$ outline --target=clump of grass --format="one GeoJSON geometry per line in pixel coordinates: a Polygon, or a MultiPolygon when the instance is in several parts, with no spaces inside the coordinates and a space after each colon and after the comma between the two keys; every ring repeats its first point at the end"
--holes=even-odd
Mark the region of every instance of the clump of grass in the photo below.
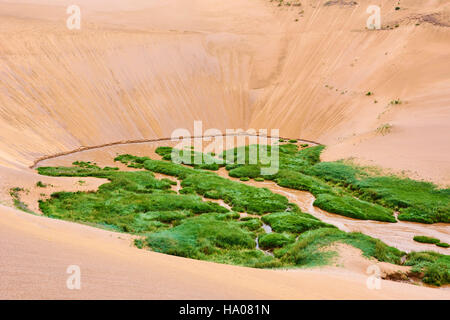
{"type": "Polygon", "coordinates": [[[317,178],[312,176],[291,170],[281,169],[276,176],[274,180],[280,186],[299,190],[308,191],[315,195],[319,195],[325,193],[334,193],[333,188],[324,182],[317,178]]]}
{"type": "Polygon", "coordinates": [[[25,189],[18,187],[14,187],[16,188],[11,188],[9,193],[13,200],[14,207],[15,207],[20,210],[29,213],[33,213],[33,211],[31,211],[26,203],[22,202],[20,196],[20,192],[24,192],[26,190],[25,189]]]}
{"type": "Polygon", "coordinates": [[[440,240],[436,238],[425,236],[414,236],[413,240],[417,242],[423,243],[436,244],[440,242],[440,240]]]}
{"type": "Polygon", "coordinates": [[[445,285],[450,283],[450,255],[443,255],[435,252],[427,251],[424,252],[412,252],[408,254],[406,258],[405,265],[412,266],[412,271],[419,273],[422,277],[423,282],[433,285],[438,286],[445,285]]]}
{"type": "Polygon", "coordinates": [[[252,234],[239,226],[239,224],[235,221],[217,219],[217,214],[211,214],[193,218],[185,221],[181,224],[171,229],[152,233],[147,239],[147,244],[155,250],[159,252],[200,259],[204,259],[204,255],[216,253],[222,249],[253,249],[255,246],[255,241],[252,234]]]}
{"type": "Polygon", "coordinates": [[[36,184],[36,186],[41,188],[45,188],[48,186],[41,181],[38,181],[36,184]]]}
{"type": "Polygon", "coordinates": [[[248,177],[242,177],[238,180],[243,181],[248,181],[251,179],[248,177]]]}
{"type": "MultiPolygon", "coordinates": [[[[241,218],[241,220],[239,223],[241,227],[244,227],[251,231],[257,231],[262,225],[261,219],[248,217],[248,219],[245,219],[245,217],[243,218],[241,218]]],[[[238,216],[239,218],[239,213],[238,216]]]]}
{"type": "Polygon", "coordinates": [[[264,249],[269,249],[280,248],[295,241],[295,237],[293,235],[285,233],[282,234],[278,233],[268,233],[270,234],[265,234],[259,237],[258,242],[259,242],[259,246],[264,249]]]}
{"type": "Polygon", "coordinates": [[[326,211],[357,219],[370,220],[389,222],[397,222],[393,215],[393,211],[385,208],[379,205],[370,203],[365,201],[348,196],[336,196],[328,194],[320,194],[314,202],[314,205],[326,211]]]}
{"type": "Polygon", "coordinates": [[[289,143],[297,143],[297,140],[295,139],[289,139],[289,143]]]}
{"type": "Polygon", "coordinates": [[[376,130],[376,132],[380,134],[385,135],[391,132],[392,128],[392,125],[388,123],[387,123],[380,125],[376,130]]]}
{"type": "Polygon", "coordinates": [[[373,92],[369,91],[364,95],[368,96],[372,96],[373,94],[373,92]]]}
{"type": "Polygon", "coordinates": [[[306,213],[289,211],[287,212],[277,212],[266,215],[262,217],[263,222],[271,226],[274,231],[280,233],[286,232],[299,234],[308,230],[322,228],[326,227],[333,228],[333,226],[325,223],[306,213]]]}
{"type": "Polygon", "coordinates": [[[428,182],[419,181],[391,176],[382,176],[380,177],[370,177],[361,180],[354,184],[355,192],[366,201],[372,201],[382,205],[399,211],[398,219],[402,220],[426,223],[444,222],[446,223],[450,222],[450,189],[438,189],[436,185],[428,182]]]}
{"type": "Polygon", "coordinates": [[[327,247],[336,242],[348,244],[353,246],[361,250],[364,256],[369,257],[373,257],[381,261],[398,264],[400,263],[402,257],[405,253],[395,248],[388,246],[379,240],[370,237],[360,233],[347,233],[334,228],[319,228],[321,229],[307,231],[301,234],[296,242],[274,251],[275,256],[285,263],[291,263],[300,266],[312,266],[328,264],[336,253],[331,251],[318,250],[321,248],[327,247]]]}
{"type": "Polygon", "coordinates": [[[194,168],[217,171],[220,167],[225,166],[225,162],[221,159],[214,157],[216,155],[212,153],[206,154],[199,152],[191,150],[193,149],[185,150],[175,149],[171,147],[158,147],[155,151],[157,154],[161,155],[164,160],[174,161],[175,160],[180,163],[195,167],[194,168]],[[172,159],[175,155],[176,159],[172,159]]]}
{"type": "Polygon", "coordinates": [[[441,242],[439,239],[431,237],[425,236],[414,236],[413,240],[422,243],[435,244],[435,245],[440,247],[447,248],[450,246],[448,243],[441,242]]]}

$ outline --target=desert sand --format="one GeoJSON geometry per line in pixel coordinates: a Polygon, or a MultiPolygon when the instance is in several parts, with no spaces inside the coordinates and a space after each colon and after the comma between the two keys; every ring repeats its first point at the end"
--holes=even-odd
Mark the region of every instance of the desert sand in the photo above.
{"type": "Polygon", "coordinates": [[[30,299],[94,299],[288,299],[409,299],[447,299],[449,294],[448,290],[420,287],[391,281],[381,280],[381,290],[369,290],[366,285],[367,276],[354,272],[342,270],[274,271],[254,269],[211,263],[155,253],[132,247],[127,235],[114,233],[82,225],[35,216],[1,206],[0,230],[2,237],[0,269],[1,267],[0,298],[30,299]],[[79,265],[81,270],[81,290],[70,290],[66,288],[67,268],[71,265],[79,265]]]}
{"type": "MultiPolygon", "coordinates": [[[[401,0],[400,11],[388,0],[350,2],[306,0],[299,6],[280,6],[267,0],[163,0],[76,0],[82,14],[81,30],[69,30],[66,26],[68,0],[0,0],[0,260],[0,298],[290,298],[381,299],[449,298],[448,290],[420,287],[383,280],[382,290],[370,290],[366,288],[365,260],[359,268],[282,271],[256,270],[178,258],[133,248],[129,236],[32,215],[12,209],[8,190],[13,187],[32,187],[43,178],[30,168],[40,158],[83,148],[133,140],[167,138],[177,127],[192,130],[194,120],[202,120],[204,128],[279,129],[282,136],[312,140],[328,145],[322,160],[347,158],[446,186],[450,183],[450,3],[445,0],[401,0]],[[83,290],[71,291],[65,287],[66,267],[78,263],[83,271],[83,290]],[[382,30],[366,30],[367,7],[373,3],[381,6],[382,30]],[[377,133],[377,128],[386,124],[392,127],[386,134],[377,133]],[[389,102],[398,99],[403,103],[394,105],[389,102]]],[[[103,181],[88,178],[83,186],[76,179],[44,177],[54,190],[95,190],[103,181]]],[[[34,189],[27,201],[39,197],[34,189]]]]}

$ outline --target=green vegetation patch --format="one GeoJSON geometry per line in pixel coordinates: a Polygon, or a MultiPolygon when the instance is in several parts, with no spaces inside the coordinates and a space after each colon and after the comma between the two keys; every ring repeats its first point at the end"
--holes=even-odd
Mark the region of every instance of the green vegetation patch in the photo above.
{"type": "MultiPolygon", "coordinates": [[[[249,146],[240,148],[241,152],[246,151],[244,155],[237,156],[238,148],[233,149],[230,158],[229,153],[224,152],[231,161],[245,160],[243,164],[230,164],[226,166],[230,176],[238,178],[247,177],[255,179],[262,178],[275,181],[279,186],[311,192],[318,199],[314,204],[330,212],[360,219],[368,219],[391,222],[396,222],[391,211],[399,211],[398,219],[425,223],[450,222],[450,189],[440,189],[435,185],[431,183],[393,176],[380,176],[377,172],[371,171],[366,168],[340,161],[330,162],[320,162],[320,154],[325,146],[310,147],[299,150],[297,146],[292,144],[279,145],[279,170],[276,174],[264,176],[260,173],[263,166],[260,162],[254,163],[249,163],[249,146]]],[[[272,153],[272,147],[267,145],[268,155],[272,153]]]]}
{"type": "Polygon", "coordinates": [[[372,220],[388,222],[397,222],[393,215],[393,211],[385,208],[379,205],[370,203],[350,196],[336,196],[328,194],[320,194],[314,202],[314,205],[326,211],[335,213],[355,219],[372,220]]]}
{"type": "Polygon", "coordinates": [[[291,243],[295,242],[295,238],[293,235],[284,233],[283,234],[277,233],[271,233],[267,234],[264,234],[259,237],[259,246],[264,249],[270,249],[279,248],[291,243]]]}
{"type": "MultiPolygon", "coordinates": [[[[224,263],[263,268],[311,266],[329,263],[335,253],[322,249],[336,242],[346,243],[362,250],[365,256],[392,263],[400,264],[405,253],[390,247],[378,240],[359,233],[346,233],[300,210],[296,205],[289,203],[287,198],[264,188],[258,188],[224,178],[199,166],[188,166],[171,162],[172,159],[158,160],[126,154],[114,159],[132,167],[146,169],[141,171],[123,172],[114,167],[101,168],[92,162],[75,162],[73,167],[38,167],[39,174],[54,176],[93,177],[108,179],[96,192],[59,192],[52,194],[50,199],[40,201],[39,205],[43,213],[50,217],[85,223],[108,229],[135,234],[142,237],[135,241],[136,246],[174,255],[224,263]],[[182,180],[179,194],[171,190],[174,181],[167,179],[156,179],[152,171],[172,176],[182,180]],[[231,207],[233,212],[215,202],[205,201],[201,198],[221,199],[231,207]],[[273,256],[255,248],[257,235],[260,248],[273,250],[273,256]],[[274,232],[266,234],[262,228],[262,222],[271,226],[274,232]],[[238,212],[249,212],[263,217],[241,217],[238,212]]],[[[270,179],[281,185],[311,192],[317,197],[316,204],[332,212],[354,217],[384,221],[393,221],[392,210],[399,209],[400,215],[413,214],[419,209],[422,217],[438,221],[447,218],[448,202],[448,189],[439,190],[434,185],[393,177],[373,177],[361,168],[341,163],[320,163],[320,154],[324,147],[310,147],[300,150],[293,143],[279,146],[281,171],[271,176],[260,176],[255,173],[264,165],[259,162],[255,164],[246,163],[242,164],[230,163],[230,159],[238,155],[234,150],[223,158],[230,173],[239,178],[270,179]],[[414,196],[419,191],[425,193],[414,196]]],[[[448,283],[448,256],[425,252],[408,254],[406,263],[423,275],[425,282],[437,285],[448,283]]],[[[168,156],[170,148],[162,148],[157,151],[163,158],[168,156]]],[[[21,189],[11,189],[12,196],[17,196],[21,189]]],[[[274,150],[267,146],[269,154],[274,150]]]]}
{"type": "Polygon", "coordinates": [[[398,264],[400,263],[402,257],[405,253],[395,248],[388,246],[379,240],[370,237],[360,233],[349,233],[333,228],[322,228],[308,231],[301,234],[296,242],[274,251],[275,257],[278,257],[282,262],[294,264],[300,266],[312,266],[328,264],[335,255],[332,251],[318,250],[321,248],[327,247],[336,242],[339,242],[351,245],[362,250],[363,255],[367,257],[373,257],[381,261],[398,264]]]}
{"type": "Polygon", "coordinates": [[[413,240],[417,242],[423,243],[436,244],[440,242],[440,240],[436,238],[425,236],[414,236],[413,240]]]}
{"type": "Polygon", "coordinates": [[[295,233],[301,233],[309,230],[327,227],[331,228],[335,227],[325,223],[319,220],[311,215],[304,213],[292,211],[288,211],[284,212],[277,212],[266,215],[262,217],[263,222],[271,226],[273,230],[280,233],[284,232],[295,233]]]}
{"type": "Polygon", "coordinates": [[[192,150],[191,148],[187,149],[177,149],[170,147],[159,147],[154,151],[158,154],[162,156],[162,159],[171,161],[176,163],[185,164],[193,167],[198,169],[213,170],[218,170],[220,167],[225,166],[224,160],[219,158],[214,157],[212,153],[206,154],[192,150]]]}
{"type": "Polygon", "coordinates": [[[421,279],[426,283],[438,286],[445,285],[450,283],[450,255],[444,255],[434,252],[428,251],[423,252],[412,252],[408,254],[406,258],[405,265],[412,266],[412,271],[415,272],[421,273],[423,278],[421,279]]]}
{"type": "Polygon", "coordinates": [[[222,199],[236,211],[260,214],[282,210],[285,210],[288,206],[288,201],[286,197],[273,193],[268,188],[259,188],[247,185],[224,178],[218,176],[214,174],[191,174],[186,177],[181,184],[184,187],[191,187],[199,194],[208,197],[213,194],[215,199],[222,199]]]}

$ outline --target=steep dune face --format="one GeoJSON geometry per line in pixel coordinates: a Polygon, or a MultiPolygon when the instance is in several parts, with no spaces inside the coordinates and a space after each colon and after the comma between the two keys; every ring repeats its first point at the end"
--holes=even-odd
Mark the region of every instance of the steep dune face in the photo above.
{"type": "Polygon", "coordinates": [[[367,7],[372,1],[306,1],[300,6],[279,6],[268,1],[235,1],[200,0],[189,2],[177,0],[165,1],[78,1],[82,14],[82,26],[80,31],[66,29],[66,9],[70,1],[0,1],[0,164],[12,167],[28,166],[40,156],[117,141],[170,136],[175,128],[192,128],[194,120],[202,120],[205,128],[279,128],[282,135],[317,140],[330,146],[324,156],[326,160],[354,156],[364,161],[396,169],[416,170],[418,176],[444,183],[450,182],[450,155],[448,134],[450,119],[450,51],[449,4],[445,1],[402,1],[398,10],[388,1],[379,1],[383,30],[371,31],[366,29],[367,7]],[[392,127],[387,135],[380,135],[375,129],[386,124],[392,127]],[[403,104],[392,106],[389,102],[400,98],[403,104]],[[369,90],[374,96],[365,96],[369,90]]]}
{"type": "Polygon", "coordinates": [[[399,10],[389,1],[381,1],[381,20],[384,30],[370,31],[365,29],[365,22],[368,16],[365,11],[370,2],[359,1],[357,6],[331,6],[317,5],[314,9],[307,6],[298,26],[290,26],[289,33],[294,34],[289,42],[289,50],[277,84],[257,106],[260,111],[253,117],[251,125],[256,127],[269,123],[272,127],[280,124],[286,135],[315,139],[330,146],[324,155],[324,160],[333,160],[353,156],[367,163],[380,165],[398,170],[406,169],[418,172],[420,177],[450,183],[450,139],[448,134],[450,127],[450,29],[447,25],[450,21],[450,6],[442,1],[401,1],[399,10]],[[377,133],[376,129],[386,124],[392,128],[384,134],[377,133]],[[425,22],[430,15],[436,18],[435,24],[425,22]],[[399,99],[402,103],[397,105],[390,103],[399,99]],[[368,92],[374,93],[367,97],[368,92]]]}
{"type": "MultiPolygon", "coordinates": [[[[200,5],[183,12],[184,5],[160,9],[145,8],[142,1],[141,11],[128,13],[114,11],[91,15],[89,9],[83,17],[83,25],[81,31],[68,31],[65,25],[65,7],[3,5],[2,12],[10,11],[20,16],[21,9],[38,10],[34,16],[38,21],[4,15],[0,66],[2,91],[0,95],[2,130],[1,128],[2,160],[14,164],[27,164],[38,155],[49,154],[79,147],[132,139],[168,137],[175,128],[191,128],[195,119],[203,120],[205,128],[244,128],[249,120],[249,107],[250,77],[264,78],[265,70],[252,74],[251,65],[256,47],[262,36],[230,33],[229,29],[236,28],[235,24],[228,28],[227,24],[213,17],[202,26],[199,14],[209,15],[200,5]],[[167,14],[173,11],[181,19],[160,18],[161,14],[167,14]],[[59,13],[59,21],[47,20],[48,12],[59,13]],[[181,26],[180,20],[188,25],[181,26]]],[[[244,15],[235,13],[230,19],[242,20],[244,15]]]]}

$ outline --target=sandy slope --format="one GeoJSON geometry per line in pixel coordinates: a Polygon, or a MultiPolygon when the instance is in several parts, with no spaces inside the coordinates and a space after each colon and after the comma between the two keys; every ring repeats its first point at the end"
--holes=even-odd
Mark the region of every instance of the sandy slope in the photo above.
{"type": "MultiPolygon", "coordinates": [[[[316,140],[329,145],[324,160],[355,156],[359,161],[399,170],[411,170],[408,174],[446,184],[450,183],[450,32],[449,3],[445,0],[402,0],[399,12],[388,0],[360,0],[357,5],[324,5],[325,1],[305,0],[300,7],[279,7],[266,0],[163,0],[77,0],[82,9],[82,30],[70,31],[65,27],[67,0],[0,0],[0,202],[8,201],[7,190],[13,186],[34,185],[40,178],[27,168],[39,157],[83,147],[127,140],[168,137],[175,128],[192,128],[193,120],[202,120],[205,128],[280,128],[282,135],[316,140]],[[393,30],[367,31],[365,25],[367,4],[381,4],[383,25],[400,25],[393,30]],[[392,124],[392,131],[384,136],[376,133],[376,128],[385,123],[392,124]],[[400,98],[402,105],[390,106],[389,101],[400,98]],[[375,92],[374,96],[364,96],[367,91],[375,92]]],[[[0,210],[1,267],[0,296],[38,298],[50,297],[217,298],[263,297],[340,298],[423,298],[442,297],[445,291],[413,287],[387,282],[381,292],[367,291],[363,274],[334,275],[312,272],[275,272],[218,265],[145,252],[129,247],[129,241],[114,240],[116,235],[82,226],[28,215],[2,206],[0,210]],[[66,265],[78,263],[86,270],[86,283],[81,292],[68,292],[64,287],[66,265]]],[[[65,189],[78,188],[76,179],[54,180],[55,188],[65,189]]],[[[83,188],[96,188],[96,181],[89,181],[83,188]]]]}
{"type": "Polygon", "coordinates": [[[390,0],[360,0],[357,5],[343,5],[346,1],[336,1],[329,5],[323,0],[305,0],[300,7],[280,7],[266,0],[199,0],[188,2],[182,0],[156,1],[137,0],[131,1],[78,0],[82,13],[81,31],[70,31],[65,27],[67,0],[1,1],[0,5],[0,164],[18,167],[31,164],[36,157],[86,146],[131,139],[166,137],[177,127],[191,128],[195,119],[202,120],[205,128],[280,128],[282,135],[316,140],[330,145],[323,159],[356,157],[363,162],[400,170],[409,170],[412,175],[446,184],[450,183],[450,12],[450,4],[444,0],[403,0],[397,12],[390,0]],[[383,27],[399,24],[398,28],[375,31],[365,30],[368,4],[380,4],[383,27]],[[383,123],[392,125],[391,133],[383,136],[375,132],[383,123]],[[402,105],[390,106],[389,102],[395,99],[403,101],[402,105]],[[374,92],[374,96],[364,96],[367,91],[374,92]]]}
{"type": "Polygon", "coordinates": [[[366,286],[366,276],[355,273],[326,272],[318,270],[312,271],[278,271],[258,270],[204,262],[149,252],[131,247],[126,235],[109,232],[76,224],[34,216],[1,206],[0,234],[2,238],[0,268],[0,298],[100,298],[167,299],[177,298],[192,299],[240,299],[249,298],[272,299],[291,298],[314,299],[364,299],[368,298],[381,299],[412,299],[416,298],[443,299],[450,297],[448,291],[415,286],[382,280],[381,290],[369,290],[366,286]],[[81,269],[81,290],[67,290],[66,285],[66,270],[69,265],[79,265],[81,269]]]}

